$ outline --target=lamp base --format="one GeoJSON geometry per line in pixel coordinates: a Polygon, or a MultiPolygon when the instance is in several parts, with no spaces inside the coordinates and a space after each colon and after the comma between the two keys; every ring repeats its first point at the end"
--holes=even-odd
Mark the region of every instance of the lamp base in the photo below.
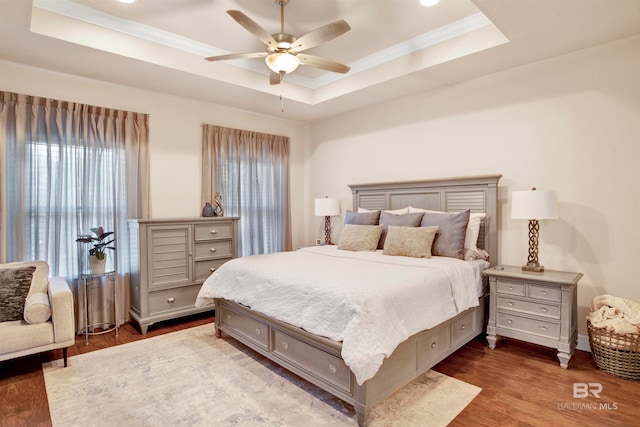
{"type": "Polygon", "coordinates": [[[544,266],[540,265],[537,263],[529,263],[527,264],[522,266],[522,271],[540,272],[544,272],[544,266]]]}

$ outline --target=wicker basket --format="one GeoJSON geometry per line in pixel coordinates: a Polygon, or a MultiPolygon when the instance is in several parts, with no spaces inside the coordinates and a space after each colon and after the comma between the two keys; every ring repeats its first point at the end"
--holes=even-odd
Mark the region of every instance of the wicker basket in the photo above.
{"type": "Polygon", "coordinates": [[[619,334],[608,331],[604,328],[597,328],[592,326],[591,322],[587,319],[587,324],[590,347],[596,364],[600,370],[617,377],[633,380],[640,380],[640,334],[619,334]]]}

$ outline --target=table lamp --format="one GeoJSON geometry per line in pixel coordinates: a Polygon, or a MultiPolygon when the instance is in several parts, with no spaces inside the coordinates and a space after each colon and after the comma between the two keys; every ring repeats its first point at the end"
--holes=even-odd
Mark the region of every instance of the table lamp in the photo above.
{"type": "Polygon", "coordinates": [[[536,190],[535,187],[530,190],[512,192],[512,202],[511,219],[529,219],[529,250],[528,261],[526,265],[522,266],[523,271],[543,272],[545,267],[539,264],[538,257],[539,220],[554,219],[558,219],[557,202],[556,192],[551,190],[536,190]]]}
{"type": "Polygon", "coordinates": [[[325,230],[325,244],[332,244],[331,239],[331,216],[335,216],[340,215],[340,207],[338,199],[325,197],[326,198],[321,198],[315,199],[315,216],[325,216],[324,232],[325,230]]]}

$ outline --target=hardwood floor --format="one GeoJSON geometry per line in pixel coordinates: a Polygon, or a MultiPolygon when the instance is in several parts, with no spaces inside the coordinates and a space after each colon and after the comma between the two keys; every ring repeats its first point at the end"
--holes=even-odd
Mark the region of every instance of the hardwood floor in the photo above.
{"type": "MultiPolygon", "coordinates": [[[[482,388],[481,392],[450,425],[454,427],[483,426],[637,426],[639,416],[640,382],[616,378],[598,370],[589,352],[577,351],[566,370],[560,369],[555,350],[513,340],[499,341],[496,350],[490,350],[484,338],[480,336],[433,368],[437,371],[482,388]],[[599,397],[573,398],[573,383],[598,383],[603,386],[599,397]]],[[[62,351],[58,350],[0,363],[0,427],[16,427],[51,426],[50,417],[41,365],[45,361],[62,358],[62,351]]],[[[68,357],[212,322],[214,316],[205,314],[157,325],[150,328],[148,335],[143,335],[131,324],[122,325],[118,338],[112,333],[90,337],[89,346],[85,346],[84,336],[77,336],[75,345],[69,349],[68,357]]]]}

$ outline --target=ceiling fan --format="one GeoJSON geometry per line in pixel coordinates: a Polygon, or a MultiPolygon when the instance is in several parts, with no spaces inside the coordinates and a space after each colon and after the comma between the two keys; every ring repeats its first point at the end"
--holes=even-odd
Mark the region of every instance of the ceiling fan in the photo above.
{"type": "Polygon", "coordinates": [[[230,54],[204,58],[208,61],[220,61],[238,59],[264,57],[266,64],[270,70],[270,85],[279,84],[287,73],[295,71],[300,64],[344,74],[349,71],[350,67],[331,60],[316,56],[300,53],[306,50],[312,48],[337,37],[350,30],[350,26],[343,20],[336,21],[313,30],[298,38],[284,32],[284,8],[291,0],[274,0],[281,8],[281,27],[279,33],[270,34],[246,15],[237,10],[228,10],[227,13],[236,21],[267,46],[266,52],[230,54]]]}

